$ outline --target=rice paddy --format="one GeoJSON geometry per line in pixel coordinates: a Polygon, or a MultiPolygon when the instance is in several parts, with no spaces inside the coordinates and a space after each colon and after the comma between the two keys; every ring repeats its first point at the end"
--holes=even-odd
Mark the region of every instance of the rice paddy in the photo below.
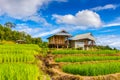
{"type": "Polygon", "coordinates": [[[12,64],[14,63],[10,64],[6,63],[8,64],[3,63],[5,64],[0,64],[0,80],[38,80],[39,75],[40,75],[38,67],[35,65],[29,64],[19,63],[15,64],[17,63],[12,64]]]}
{"type": "Polygon", "coordinates": [[[46,80],[50,80],[50,77],[43,72],[37,65],[35,56],[36,55],[40,54],[41,49],[40,49],[38,45],[30,44],[16,44],[12,45],[0,45],[0,64],[1,62],[0,67],[0,80],[44,80],[45,77],[46,80]]]}
{"type": "Polygon", "coordinates": [[[67,49],[69,50],[66,49],[64,50],[55,50],[51,53],[54,54],[92,54],[90,55],[95,54],[115,54],[120,52],[120,51],[116,50],[86,50],[88,51],[84,50],[73,50],[69,49],[71,50],[67,49]]]}
{"type": "Polygon", "coordinates": [[[78,62],[91,61],[98,61],[111,60],[120,60],[120,56],[66,56],[59,58],[59,57],[54,59],[56,60],[54,61],[59,62],[78,62]]]}
{"type": "MultiPolygon", "coordinates": [[[[54,50],[50,53],[55,56],[54,60],[57,62],[62,62],[66,65],[61,65],[61,68],[63,72],[69,73],[77,75],[86,76],[95,76],[111,74],[118,73],[120,72],[120,64],[119,59],[120,61],[120,56],[118,55],[120,52],[120,51],[116,50],[101,50],[89,51],[91,50],[86,51],[80,50],[71,50],[67,49],[69,50],[54,50]],[[95,61],[99,61],[96,63],[91,63],[95,61]],[[83,63],[86,62],[88,63],[83,63]],[[101,55],[102,54],[104,55],[101,55]],[[112,60],[114,61],[111,61],[112,60]],[[102,62],[103,61],[105,62],[102,62]]],[[[17,44],[13,44],[15,45],[0,45],[0,80],[45,80],[51,80],[48,74],[47,76],[37,65],[35,55],[37,55],[42,54],[39,52],[43,52],[41,48],[39,48],[39,46],[31,44],[27,45],[28,44],[21,44],[23,45],[17,44]]]]}
{"type": "Polygon", "coordinates": [[[91,63],[87,64],[71,64],[65,65],[62,67],[63,71],[68,73],[77,74],[85,76],[94,76],[103,75],[116,73],[120,72],[120,62],[115,62],[117,63],[111,62],[107,63],[103,63],[89,64],[91,63]]]}
{"type": "Polygon", "coordinates": [[[120,57],[119,55],[120,51],[118,50],[93,50],[95,51],[91,50],[86,50],[88,51],[82,50],[55,50],[51,53],[55,55],[55,56],[54,60],[60,64],[62,64],[61,67],[61,68],[63,71],[64,72],[73,74],[77,75],[86,76],[94,76],[105,75],[109,74],[120,73],[120,57]],[[58,62],[63,62],[61,63],[58,62]]]}

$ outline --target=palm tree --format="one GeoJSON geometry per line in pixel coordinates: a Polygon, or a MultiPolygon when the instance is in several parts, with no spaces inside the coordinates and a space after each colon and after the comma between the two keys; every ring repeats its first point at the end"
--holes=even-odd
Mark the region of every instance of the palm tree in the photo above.
{"type": "Polygon", "coordinates": [[[10,22],[7,22],[3,25],[5,25],[5,27],[11,28],[15,28],[16,25],[14,23],[10,22]]]}

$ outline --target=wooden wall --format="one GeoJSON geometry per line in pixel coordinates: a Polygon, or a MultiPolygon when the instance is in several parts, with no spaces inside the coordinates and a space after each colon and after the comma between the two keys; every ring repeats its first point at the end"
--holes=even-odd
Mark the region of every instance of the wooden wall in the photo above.
{"type": "Polygon", "coordinates": [[[49,44],[65,44],[65,37],[63,36],[51,36],[53,37],[49,38],[49,44]]]}

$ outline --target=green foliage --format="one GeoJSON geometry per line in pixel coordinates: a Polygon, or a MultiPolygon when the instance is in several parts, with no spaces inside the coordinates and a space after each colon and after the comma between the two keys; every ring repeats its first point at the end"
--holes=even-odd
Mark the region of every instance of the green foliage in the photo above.
{"type": "Polygon", "coordinates": [[[84,50],[71,50],[67,49],[69,50],[65,49],[67,50],[55,50],[51,53],[54,54],[114,54],[120,52],[120,51],[116,50],[93,50],[95,51],[91,50],[86,50],[88,51],[84,50]]]}
{"type": "Polygon", "coordinates": [[[13,26],[15,25],[9,22],[8,22],[4,25],[7,27],[5,27],[1,25],[0,26],[0,41],[6,40],[7,41],[12,41],[16,42],[16,40],[24,40],[26,44],[38,44],[42,43],[42,41],[40,37],[36,38],[32,38],[29,34],[27,34],[24,32],[13,31],[11,28],[11,27],[15,27],[13,26]]]}
{"type": "Polygon", "coordinates": [[[66,57],[56,58],[55,57],[55,61],[58,62],[78,62],[91,61],[97,61],[110,60],[120,60],[120,56],[64,56],[66,57]]]}
{"type": "Polygon", "coordinates": [[[42,42],[42,43],[38,45],[42,48],[48,48],[48,43],[46,42],[42,42]]]}
{"type": "Polygon", "coordinates": [[[107,45],[108,46],[104,46],[98,45],[99,46],[95,45],[97,46],[92,47],[100,50],[118,50],[115,48],[113,49],[107,45]]]}
{"type": "Polygon", "coordinates": [[[5,25],[5,27],[11,28],[15,28],[16,25],[14,23],[10,22],[7,22],[3,25],[5,25]]]}
{"type": "Polygon", "coordinates": [[[39,47],[42,48],[41,53],[47,54],[48,50],[49,52],[48,43],[47,42],[43,42],[39,44],[39,47]]]}
{"type": "Polygon", "coordinates": [[[85,76],[94,76],[103,75],[116,73],[120,72],[120,63],[118,62],[111,62],[107,63],[103,63],[89,64],[71,64],[65,65],[62,67],[63,71],[68,73],[77,74],[85,76]]]}

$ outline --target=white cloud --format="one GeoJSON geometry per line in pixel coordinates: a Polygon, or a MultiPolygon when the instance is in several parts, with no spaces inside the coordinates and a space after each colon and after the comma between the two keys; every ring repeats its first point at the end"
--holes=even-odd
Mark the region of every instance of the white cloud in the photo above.
{"type": "Polygon", "coordinates": [[[40,31],[34,35],[32,36],[35,37],[44,37],[52,35],[62,30],[66,30],[67,32],[74,33],[75,30],[82,30],[80,29],[85,30],[87,30],[83,27],[81,28],[80,26],[76,26],[66,25],[61,25],[57,26],[52,26],[48,28],[44,27],[43,27],[41,31],[40,31]]]}
{"type": "Polygon", "coordinates": [[[52,1],[63,2],[68,2],[68,0],[49,0],[52,1]]]}
{"type": "Polygon", "coordinates": [[[38,10],[39,12],[41,8],[44,8],[42,7],[48,4],[53,1],[62,2],[67,2],[67,0],[0,0],[0,16],[3,15],[11,17],[17,19],[26,20],[24,19],[33,21],[37,22],[42,23],[45,25],[49,25],[49,24],[42,16],[38,15],[38,10]]]}
{"type": "Polygon", "coordinates": [[[38,15],[33,15],[35,16],[30,16],[23,19],[24,21],[28,21],[29,20],[34,21],[40,24],[40,23],[44,25],[45,26],[51,26],[51,24],[46,21],[46,19],[38,15]]]}
{"type": "Polygon", "coordinates": [[[66,24],[71,25],[78,26],[83,28],[84,26],[86,28],[93,27],[97,28],[101,26],[102,24],[102,22],[99,15],[96,13],[92,11],[88,10],[84,10],[80,11],[74,15],[69,14],[67,15],[59,15],[55,14],[53,15],[53,19],[55,19],[58,24],[66,24]]]}
{"type": "Polygon", "coordinates": [[[3,13],[1,9],[0,10],[0,16],[4,14],[3,13]]]}
{"type": "Polygon", "coordinates": [[[0,0],[0,8],[3,12],[9,16],[17,18],[22,18],[34,15],[34,13],[35,15],[37,11],[40,7],[41,8],[42,5],[48,1],[49,0],[0,0]]]}
{"type": "Polygon", "coordinates": [[[115,9],[120,5],[108,4],[104,6],[99,6],[91,9],[89,10],[97,11],[109,9],[115,9]]]}
{"type": "Polygon", "coordinates": [[[25,21],[30,20],[35,22],[42,23],[44,25],[49,25],[49,23],[41,16],[36,14],[39,14],[37,13],[39,9],[41,9],[42,6],[47,3],[51,1],[49,0],[0,0],[0,15],[3,15],[11,17],[16,19],[27,20],[25,21]]]}
{"type": "Polygon", "coordinates": [[[40,33],[36,35],[33,36],[35,37],[42,37],[47,36],[53,34],[54,34],[60,31],[62,29],[57,28],[59,29],[57,29],[50,31],[40,33]]]}
{"type": "Polygon", "coordinates": [[[44,27],[39,27],[41,28],[36,27],[35,29],[35,27],[31,27],[28,25],[24,23],[22,24],[18,24],[15,26],[17,27],[12,30],[16,30],[22,32],[26,32],[28,34],[32,35],[32,37],[42,37],[50,35],[55,33],[58,32],[64,28],[58,27],[60,28],[56,28],[56,26],[44,27]]]}
{"type": "Polygon", "coordinates": [[[113,48],[115,47],[119,49],[120,49],[120,35],[104,35],[96,37],[97,38],[96,43],[99,45],[104,45],[104,46],[108,45],[113,48]]]}
{"type": "Polygon", "coordinates": [[[120,23],[109,23],[102,26],[105,27],[111,27],[116,26],[120,26],[120,23]]]}
{"type": "Polygon", "coordinates": [[[114,29],[110,30],[112,29],[107,29],[109,30],[104,30],[99,32],[106,33],[116,31],[114,29]]]}
{"type": "Polygon", "coordinates": [[[12,30],[16,30],[22,32],[27,32],[25,33],[29,34],[33,35],[41,30],[41,28],[32,28],[30,27],[26,24],[17,24],[15,29],[12,30]]]}
{"type": "Polygon", "coordinates": [[[117,17],[116,19],[111,22],[107,23],[101,26],[104,27],[111,27],[116,26],[120,26],[120,17],[117,17]]]}

